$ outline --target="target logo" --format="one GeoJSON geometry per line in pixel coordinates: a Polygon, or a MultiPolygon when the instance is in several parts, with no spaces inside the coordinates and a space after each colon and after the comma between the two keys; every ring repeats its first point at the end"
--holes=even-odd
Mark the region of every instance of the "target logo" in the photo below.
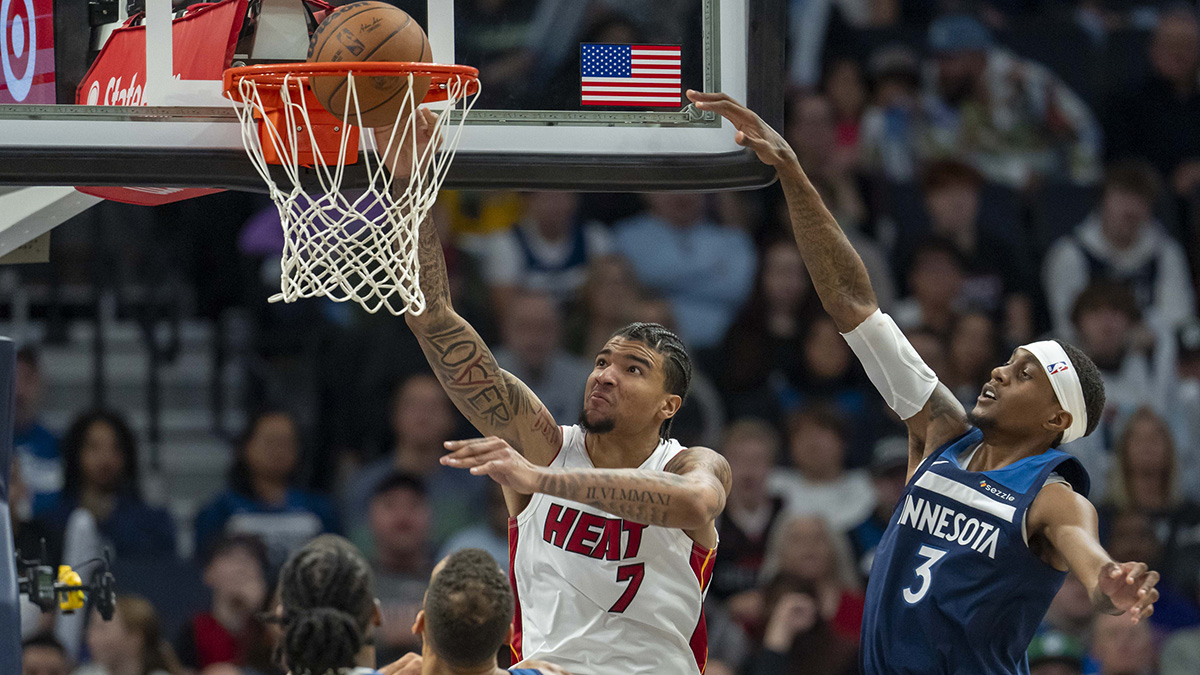
{"type": "Polygon", "coordinates": [[[5,101],[33,103],[53,103],[53,39],[52,0],[0,0],[0,16],[3,28],[0,32],[0,102],[5,101]]]}

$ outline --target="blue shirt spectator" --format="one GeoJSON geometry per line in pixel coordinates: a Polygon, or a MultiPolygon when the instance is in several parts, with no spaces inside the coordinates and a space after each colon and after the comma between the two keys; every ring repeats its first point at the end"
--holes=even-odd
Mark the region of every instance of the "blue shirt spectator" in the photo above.
{"type": "Polygon", "coordinates": [[[35,511],[46,508],[48,498],[62,489],[63,471],[58,438],[39,422],[43,385],[39,354],[33,347],[26,346],[18,350],[16,364],[14,449],[21,466],[22,475],[34,504],[35,511]]]}
{"type": "Polygon", "coordinates": [[[118,556],[173,555],[175,551],[175,528],[171,517],[164,509],[152,507],[142,499],[138,486],[138,463],[135,437],[122,417],[110,411],[92,411],[79,416],[68,430],[63,443],[65,468],[63,490],[44,500],[40,517],[57,540],[61,542],[72,514],[77,509],[85,509],[93,515],[100,535],[118,556]]]}
{"type": "Polygon", "coordinates": [[[455,531],[474,524],[486,508],[486,491],[491,481],[485,477],[472,475],[466,471],[441,465],[438,458],[444,453],[443,443],[453,437],[455,420],[451,404],[440,384],[431,374],[414,375],[400,383],[393,396],[392,427],[397,441],[388,455],[366,465],[351,478],[344,491],[343,508],[352,540],[370,557],[372,544],[367,527],[367,515],[371,497],[386,478],[397,470],[418,476],[427,490],[431,518],[430,538],[435,545],[443,544],[455,531]]]}
{"type": "Polygon", "coordinates": [[[650,206],[647,212],[618,223],[615,237],[616,249],[630,261],[639,280],[669,300],[682,338],[694,349],[704,349],[718,345],[752,289],[756,270],[756,254],[752,241],[746,232],[705,220],[703,195],[688,193],[655,193],[644,196],[650,206]]]}
{"type": "Polygon", "coordinates": [[[296,423],[289,413],[275,410],[261,413],[252,420],[238,445],[235,461],[229,475],[229,488],[202,508],[195,519],[196,551],[202,555],[225,533],[255,535],[267,545],[269,558],[273,568],[280,567],[290,553],[318,534],[340,531],[333,507],[328,499],[296,489],[291,484],[299,462],[299,436],[296,423]]]}

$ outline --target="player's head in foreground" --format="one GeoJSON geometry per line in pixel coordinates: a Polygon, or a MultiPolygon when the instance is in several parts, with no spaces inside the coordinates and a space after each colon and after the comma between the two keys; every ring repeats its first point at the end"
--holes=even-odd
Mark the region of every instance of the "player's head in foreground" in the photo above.
{"type": "Polygon", "coordinates": [[[349,541],[335,535],[323,535],[314,539],[290,557],[280,572],[279,593],[281,612],[279,619],[283,633],[278,652],[281,662],[292,675],[319,675],[357,666],[374,664],[373,634],[381,619],[374,593],[374,577],[366,560],[349,541]]]}
{"type": "Polygon", "coordinates": [[[1105,403],[1104,387],[1099,370],[1089,357],[1076,347],[1058,340],[1048,340],[1028,344],[1016,349],[1008,362],[992,370],[990,380],[985,383],[974,407],[968,415],[968,421],[996,440],[1010,439],[1019,442],[1035,439],[1043,440],[1046,447],[1054,447],[1090,434],[1098,425],[1105,403]]]}
{"type": "Polygon", "coordinates": [[[658,323],[633,323],[615,333],[596,356],[593,370],[587,381],[580,423],[588,432],[602,434],[612,432],[635,433],[657,424],[660,438],[669,438],[672,419],[682,406],[692,375],[691,361],[680,338],[658,323]]]}
{"type": "Polygon", "coordinates": [[[435,566],[425,595],[423,608],[418,615],[412,631],[422,636],[424,660],[435,659],[445,664],[450,671],[488,672],[488,666],[495,670],[497,653],[501,647],[511,641],[514,600],[508,580],[492,557],[481,549],[464,549],[447,556],[435,566]]]}

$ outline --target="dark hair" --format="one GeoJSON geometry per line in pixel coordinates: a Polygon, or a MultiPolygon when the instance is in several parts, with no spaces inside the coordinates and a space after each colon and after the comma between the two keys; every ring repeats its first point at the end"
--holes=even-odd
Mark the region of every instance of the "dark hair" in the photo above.
{"type": "MultiPolygon", "coordinates": [[[[681,339],[660,324],[635,322],[619,330],[612,336],[640,342],[664,356],[664,386],[667,392],[681,397],[681,405],[687,394],[692,376],[692,365],[691,360],[681,339]]],[[[668,418],[661,424],[659,432],[661,438],[668,439],[673,418],[668,418]]]]}
{"type": "Polygon", "coordinates": [[[298,426],[294,417],[289,411],[279,408],[266,408],[255,414],[247,423],[237,438],[235,449],[235,460],[228,472],[228,482],[233,491],[251,498],[255,497],[251,473],[245,454],[250,441],[257,431],[260,424],[268,417],[279,416],[286,417],[298,431],[298,426]]]}
{"type": "Polygon", "coordinates": [[[960,185],[966,185],[976,189],[981,188],[984,182],[982,174],[973,166],[959,160],[947,159],[931,163],[921,176],[921,191],[926,195],[949,186],[960,185]]]}
{"type": "Polygon", "coordinates": [[[201,553],[203,566],[208,567],[216,559],[237,550],[245,551],[253,557],[259,565],[264,579],[268,578],[270,569],[268,548],[261,538],[255,535],[243,534],[226,534],[201,553]]]}
{"type": "Polygon", "coordinates": [[[968,267],[965,257],[955,244],[947,238],[935,236],[931,236],[922,240],[913,251],[910,262],[910,274],[920,263],[922,257],[931,254],[940,254],[948,257],[961,270],[965,271],[968,267]]]}
{"type": "MultiPolygon", "coordinates": [[[[1084,400],[1087,419],[1087,425],[1084,435],[1089,435],[1097,428],[1104,411],[1106,400],[1105,388],[1100,371],[1093,361],[1081,350],[1077,347],[1061,340],[1054,340],[1063,348],[1075,370],[1080,382],[1084,400]]],[[[1050,446],[1056,448],[1061,443],[1062,435],[1061,433],[1050,446]]]]}
{"type": "Polygon", "coordinates": [[[1134,293],[1127,285],[1113,281],[1098,281],[1087,286],[1077,297],[1073,305],[1071,313],[1071,320],[1076,326],[1083,315],[1098,309],[1110,309],[1118,311],[1126,315],[1132,323],[1140,320],[1141,316],[1134,293]]]}
{"type": "Polygon", "coordinates": [[[1151,206],[1156,204],[1162,192],[1161,180],[1155,168],[1143,160],[1127,159],[1111,163],[1105,173],[1103,184],[1103,190],[1105,194],[1114,189],[1128,192],[1137,196],[1151,206]]]}
{"type": "Polygon", "coordinates": [[[22,363],[35,370],[39,370],[40,362],[40,353],[36,346],[30,345],[26,345],[19,348],[16,353],[16,359],[17,363],[22,363]]]}
{"type": "Polygon", "coordinates": [[[402,471],[393,471],[383,478],[371,493],[371,500],[391,491],[401,489],[408,490],[423,498],[427,497],[427,490],[425,484],[418,476],[402,471]]]}
{"type": "Polygon", "coordinates": [[[284,635],[277,649],[285,667],[294,675],[325,675],[340,668],[353,668],[355,656],[368,641],[366,630],[375,610],[373,574],[367,562],[348,540],[334,535],[321,535],[288,558],[280,573],[279,592],[282,609],[281,625],[284,635]]]}
{"type": "Polygon", "coordinates": [[[508,581],[491,555],[480,549],[464,549],[447,556],[443,568],[432,578],[426,594],[424,606],[427,636],[430,645],[439,656],[453,667],[469,667],[492,662],[505,639],[514,614],[514,598],[508,581]]]}
{"type": "Polygon", "coordinates": [[[814,426],[834,432],[844,444],[849,440],[849,428],[844,416],[832,405],[824,403],[819,403],[809,407],[796,410],[787,416],[786,423],[789,438],[798,433],[805,426],[810,424],[814,426]]]}
{"type": "Polygon", "coordinates": [[[74,419],[63,438],[62,446],[63,452],[64,472],[63,495],[77,497],[82,489],[83,485],[81,454],[89,431],[94,424],[101,423],[106,424],[113,430],[123,462],[123,483],[119,491],[141,498],[138,486],[138,465],[136,439],[128,424],[122,416],[114,411],[97,409],[82,414],[74,419]]]}
{"type": "Polygon", "coordinates": [[[22,650],[33,647],[43,647],[55,650],[60,656],[69,661],[70,659],[65,647],[58,641],[52,632],[43,632],[34,635],[22,642],[22,650]]]}

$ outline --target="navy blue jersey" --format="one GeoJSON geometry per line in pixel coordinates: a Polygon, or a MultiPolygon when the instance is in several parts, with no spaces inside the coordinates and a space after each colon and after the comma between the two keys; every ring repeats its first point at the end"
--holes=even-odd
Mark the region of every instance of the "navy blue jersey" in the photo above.
{"type": "Polygon", "coordinates": [[[1056,472],[1081,494],[1088,494],[1088,476],[1078,461],[1067,453],[1053,449],[994,471],[974,472],[966,470],[961,462],[983,438],[976,428],[927,456],[909,482],[876,551],[869,580],[862,631],[862,658],[864,675],[933,674],[1013,675],[1029,673],[1025,651],[1066,575],[1037,558],[1027,547],[1023,532],[1026,511],[1052,472],[1056,472]]]}

